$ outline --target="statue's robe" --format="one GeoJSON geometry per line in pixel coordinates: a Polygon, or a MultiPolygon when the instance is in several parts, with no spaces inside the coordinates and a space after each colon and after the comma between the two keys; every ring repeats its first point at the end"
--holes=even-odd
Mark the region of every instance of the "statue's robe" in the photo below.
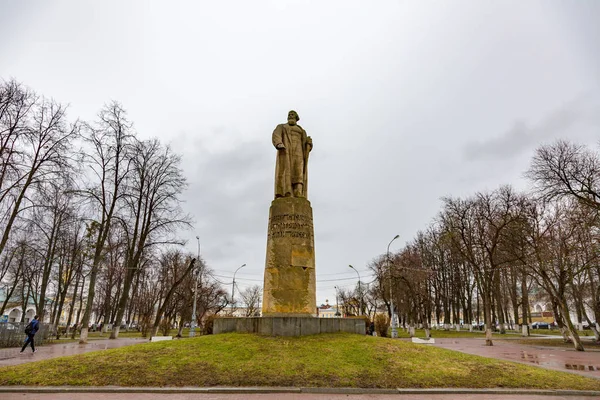
{"type": "Polygon", "coordinates": [[[293,184],[303,183],[303,192],[301,197],[306,197],[307,189],[307,163],[310,146],[307,142],[307,134],[299,125],[279,124],[275,129],[272,136],[272,140],[274,147],[281,143],[285,146],[285,150],[277,150],[277,155],[275,175],[275,197],[290,196],[294,196],[293,189],[293,184]]]}

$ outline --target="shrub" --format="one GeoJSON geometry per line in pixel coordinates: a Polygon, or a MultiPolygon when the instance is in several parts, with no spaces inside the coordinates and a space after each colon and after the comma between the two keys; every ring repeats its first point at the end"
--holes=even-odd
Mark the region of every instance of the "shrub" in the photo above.
{"type": "Polygon", "coordinates": [[[374,319],[375,329],[378,335],[379,336],[383,337],[387,337],[388,335],[388,330],[390,325],[390,321],[387,315],[385,314],[376,314],[374,319]]]}

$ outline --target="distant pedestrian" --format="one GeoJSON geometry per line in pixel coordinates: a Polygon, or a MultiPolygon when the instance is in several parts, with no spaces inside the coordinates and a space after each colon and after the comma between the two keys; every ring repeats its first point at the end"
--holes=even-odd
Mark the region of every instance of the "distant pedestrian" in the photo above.
{"type": "Polygon", "coordinates": [[[33,320],[29,322],[25,329],[25,333],[27,334],[27,339],[21,350],[21,354],[24,351],[28,344],[31,344],[32,352],[35,352],[34,339],[34,337],[36,333],[39,329],[39,324],[38,317],[39,316],[35,315],[33,320]]]}

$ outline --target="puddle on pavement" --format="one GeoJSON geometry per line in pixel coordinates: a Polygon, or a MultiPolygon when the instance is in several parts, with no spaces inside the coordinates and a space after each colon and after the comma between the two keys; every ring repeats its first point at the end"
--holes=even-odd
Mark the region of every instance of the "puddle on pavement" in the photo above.
{"type": "MultiPolygon", "coordinates": [[[[561,366],[556,360],[547,360],[545,356],[540,357],[536,354],[527,353],[522,351],[520,357],[523,360],[527,362],[539,365],[554,366],[561,366]]],[[[568,370],[579,371],[600,371],[600,366],[589,365],[577,364],[573,364],[565,363],[564,368],[568,370]]]]}
{"type": "Polygon", "coordinates": [[[521,359],[522,359],[528,362],[540,365],[538,354],[531,354],[522,351],[521,354],[521,359]]]}
{"type": "Polygon", "coordinates": [[[565,368],[569,370],[573,370],[584,371],[588,370],[589,371],[600,371],[600,366],[589,366],[578,364],[565,364],[565,368]]]}

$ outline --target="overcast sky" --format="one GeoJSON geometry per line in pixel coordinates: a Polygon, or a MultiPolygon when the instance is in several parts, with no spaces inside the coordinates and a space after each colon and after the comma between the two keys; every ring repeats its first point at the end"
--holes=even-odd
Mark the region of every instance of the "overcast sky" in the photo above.
{"type": "Polygon", "coordinates": [[[600,1],[329,1],[96,1],[0,1],[0,79],[14,77],[40,93],[70,105],[69,117],[91,120],[106,101],[121,101],[141,138],[158,137],[183,155],[184,170],[189,182],[185,208],[195,219],[194,229],[183,233],[191,252],[196,253],[196,235],[200,236],[202,256],[223,282],[230,282],[233,271],[244,262],[248,265],[235,276],[241,288],[262,283],[269,207],[272,199],[275,157],[270,135],[277,124],[285,122],[289,109],[298,110],[301,125],[315,141],[309,167],[309,197],[314,213],[318,303],[335,302],[334,285],[346,288],[356,285],[356,273],[347,266],[352,263],[360,272],[365,283],[371,280],[365,266],[380,253],[397,233],[401,236],[390,248],[395,251],[431,222],[440,208],[440,196],[463,196],[509,183],[524,189],[528,184],[521,178],[537,145],[561,137],[596,146],[600,131],[600,1]]]}

